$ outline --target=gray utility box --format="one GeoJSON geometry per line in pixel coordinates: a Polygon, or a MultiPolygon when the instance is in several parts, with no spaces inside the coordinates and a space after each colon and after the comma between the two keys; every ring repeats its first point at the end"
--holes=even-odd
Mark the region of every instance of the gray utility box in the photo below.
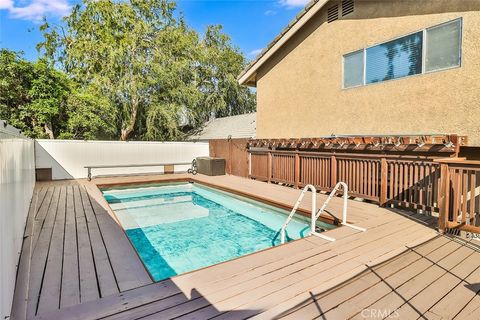
{"type": "Polygon", "coordinates": [[[221,158],[207,157],[197,157],[196,160],[197,168],[197,172],[201,174],[212,176],[223,175],[225,175],[225,159],[221,158]]]}

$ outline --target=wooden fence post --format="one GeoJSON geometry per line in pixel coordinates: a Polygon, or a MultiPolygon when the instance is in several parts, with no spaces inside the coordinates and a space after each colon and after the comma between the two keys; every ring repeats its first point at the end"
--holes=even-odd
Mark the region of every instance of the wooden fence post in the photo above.
{"type": "Polygon", "coordinates": [[[232,163],[233,159],[232,154],[232,146],[233,140],[231,139],[229,140],[227,140],[228,148],[228,153],[227,168],[227,172],[230,176],[232,173],[232,163]]]}
{"type": "Polygon", "coordinates": [[[388,175],[388,166],[386,158],[381,158],[381,167],[380,186],[380,190],[379,205],[382,206],[386,203],[387,203],[388,175]]]}
{"type": "Polygon", "coordinates": [[[446,230],[447,226],[448,219],[450,206],[450,174],[448,164],[444,163],[440,163],[440,176],[439,197],[438,195],[439,203],[439,211],[438,228],[440,232],[444,232],[446,230]]]}
{"type": "Polygon", "coordinates": [[[267,166],[268,182],[269,183],[271,182],[272,174],[272,155],[270,151],[268,151],[268,155],[267,160],[268,161],[267,166]]]}
{"type": "Polygon", "coordinates": [[[332,155],[330,159],[331,162],[330,169],[331,180],[330,184],[332,189],[334,188],[337,183],[337,165],[336,156],[334,155],[332,155]]]}
{"type": "Polygon", "coordinates": [[[294,187],[297,188],[299,187],[300,179],[300,157],[298,151],[295,152],[294,171],[294,187]]]}

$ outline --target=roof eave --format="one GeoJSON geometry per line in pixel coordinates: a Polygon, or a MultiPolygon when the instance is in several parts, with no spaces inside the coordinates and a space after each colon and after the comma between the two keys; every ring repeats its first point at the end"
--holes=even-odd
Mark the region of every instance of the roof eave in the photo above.
{"type": "Polygon", "coordinates": [[[297,16],[298,18],[289,24],[287,28],[278,36],[275,39],[257,58],[242,72],[238,78],[238,81],[241,85],[256,86],[256,75],[259,68],[276,52],[307,22],[321,9],[322,9],[329,0],[317,0],[314,4],[309,7],[309,5],[297,16]]]}

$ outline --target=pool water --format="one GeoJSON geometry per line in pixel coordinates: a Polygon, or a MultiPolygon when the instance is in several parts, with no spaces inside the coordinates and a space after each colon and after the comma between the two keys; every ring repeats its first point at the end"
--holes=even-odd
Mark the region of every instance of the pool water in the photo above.
{"type": "MultiPolygon", "coordinates": [[[[105,198],[115,212],[127,234],[152,276],[156,281],[225,261],[280,244],[280,230],[289,212],[254,201],[193,183],[180,183],[182,184],[144,185],[135,187],[102,189],[105,198]]],[[[296,218],[289,223],[286,234],[288,241],[306,236],[309,231],[309,220],[296,218]]],[[[319,222],[324,229],[332,226],[319,222]]]]}

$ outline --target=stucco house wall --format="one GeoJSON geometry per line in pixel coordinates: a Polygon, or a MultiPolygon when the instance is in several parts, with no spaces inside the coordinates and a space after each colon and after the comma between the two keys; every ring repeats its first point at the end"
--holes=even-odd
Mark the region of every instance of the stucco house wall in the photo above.
{"type": "Polygon", "coordinates": [[[335,1],[329,3],[303,26],[287,43],[259,68],[256,76],[257,96],[257,138],[315,137],[336,134],[410,134],[449,133],[469,136],[469,145],[480,145],[480,0],[425,0],[421,1],[395,0],[355,0],[355,12],[331,23],[327,23],[327,10],[335,1]],[[342,55],[454,19],[459,17],[463,18],[462,62],[461,67],[347,89],[342,89],[343,65],[342,55]]]}

